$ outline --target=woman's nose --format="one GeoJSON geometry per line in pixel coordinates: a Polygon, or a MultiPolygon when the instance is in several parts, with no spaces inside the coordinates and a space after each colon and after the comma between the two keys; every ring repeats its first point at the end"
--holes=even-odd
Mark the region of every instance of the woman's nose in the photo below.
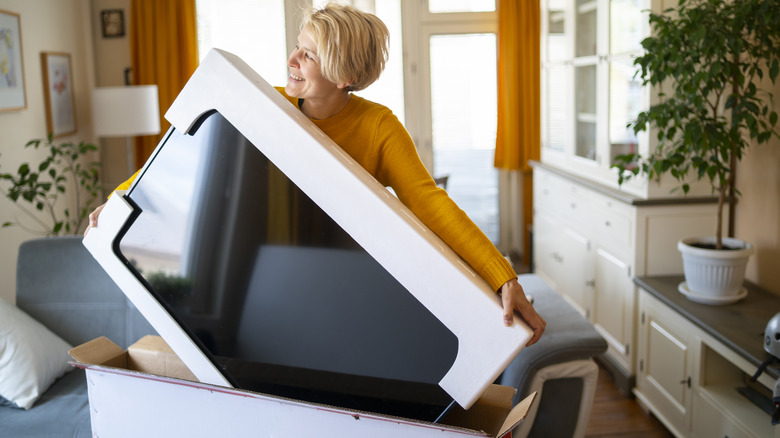
{"type": "Polygon", "coordinates": [[[295,49],[297,50],[293,50],[288,58],[288,66],[298,66],[299,64],[299,53],[298,55],[299,50],[295,49]]]}

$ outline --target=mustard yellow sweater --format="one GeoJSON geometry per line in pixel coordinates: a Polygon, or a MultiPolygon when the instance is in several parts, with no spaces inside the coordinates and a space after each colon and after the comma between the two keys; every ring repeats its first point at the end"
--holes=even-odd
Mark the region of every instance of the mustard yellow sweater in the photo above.
{"type": "MultiPolygon", "coordinates": [[[[383,185],[391,187],[403,203],[424,223],[446,243],[478,273],[494,290],[498,290],[504,283],[517,277],[511,266],[492,243],[470,219],[449,197],[444,189],[438,188],[420,159],[413,141],[406,130],[391,110],[384,106],[367,100],[353,94],[346,107],[331,118],[311,121],[318,127],[383,185]]],[[[298,99],[287,96],[282,87],[276,87],[294,106],[299,107],[298,99]]],[[[133,175],[129,180],[119,186],[116,190],[126,190],[137,175],[133,175]]]]}

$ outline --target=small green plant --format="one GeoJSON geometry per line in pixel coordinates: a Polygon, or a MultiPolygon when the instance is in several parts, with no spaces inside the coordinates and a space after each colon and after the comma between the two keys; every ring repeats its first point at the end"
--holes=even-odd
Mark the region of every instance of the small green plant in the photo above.
{"type": "Polygon", "coordinates": [[[98,176],[99,163],[95,162],[82,163],[82,157],[98,148],[94,144],[82,142],[77,143],[69,142],[54,144],[51,134],[45,139],[35,139],[28,142],[24,147],[47,148],[50,153],[36,166],[25,163],[20,166],[16,173],[0,173],[0,193],[12,201],[36,226],[30,227],[17,220],[3,223],[2,227],[17,225],[33,233],[51,236],[63,234],[76,234],[85,226],[89,213],[93,210],[102,191],[98,176]],[[64,208],[58,208],[57,202],[69,189],[73,190],[72,203],[64,208]],[[33,210],[38,210],[44,214],[37,213],[33,210]]]}
{"type": "Polygon", "coordinates": [[[767,76],[774,84],[780,70],[780,2],[761,0],[680,0],[678,6],[650,16],[652,35],[641,42],[645,53],[635,59],[642,82],[663,89],[670,85],[671,93],[658,93],[661,102],[640,113],[630,125],[636,133],[654,127],[657,133],[658,147],[646,157],[633,154],[618,156],[614,165],[619,171],[618,184],[643,173],[653,180],[667,173],[676,179],[686,194],[690,188],[688,182],[691,176],[708,179],[718,199],[716,239],[718,250],[722,247],[722,210],[734,178],[737,163],[751,144],[767,143],[772,137],[780,137],[775,127],[779,117],[772,107],[772,95],[756,85],[767,76]]]}
{"type": "Polygon", "coordinates": [[[191,295],[192,291],[192,283],[191,279],[176,275],[166,273],[162,271],[156,271],[145,276],[147,281],[158,294],[169,300],[179,300],[184,299],[191,295]]]}

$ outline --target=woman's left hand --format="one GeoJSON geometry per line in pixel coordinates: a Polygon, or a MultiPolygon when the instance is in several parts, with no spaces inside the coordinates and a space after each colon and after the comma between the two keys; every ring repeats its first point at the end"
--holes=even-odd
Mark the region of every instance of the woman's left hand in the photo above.
{"type": "Polygon", "coordinates": [[[512,279],[501,286],[500,292],[502,299],[504,324],[509,327],[513,321],[513,311],[517,310],[522,318],[533,331],[533,335],[526,345],[527,346],[532,345],[538,341],[542,335],[546,326],[546,322],[536,311],[533,306],[527,298],[523,289],[516,279],[512,279]]]}

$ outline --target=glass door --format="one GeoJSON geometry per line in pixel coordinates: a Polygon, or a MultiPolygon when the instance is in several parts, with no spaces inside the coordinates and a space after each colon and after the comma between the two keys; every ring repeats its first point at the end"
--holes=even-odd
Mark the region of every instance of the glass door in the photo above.
{"type": "Polygon", "coordinates": [[[597,94],[598,50],[598,22],[599,0],[576,0],[575,9],[575,26],[576,30],[575,47],[574,95],[575,99],[575,155],[590,160],[597,160],[597,94]]]}
{"type": "Polygon", "coordinates": [[[637,153],[640,139],[627,124],[634,120],[645,105],[641,82],[636,76],[638,69],[633,63],[634,59],[642,50],[641,41],[646,32],[647,14],[642,12],[644,8],[644,0],[610,0],[609,84],[609,166],[613,164],[616,156],[631,153],[637,153]]]}
{"type": "Polygon", "coordinates": [[[433,167],[435,176],[448,176],[447,191],[453,199],[492,241],[497,242],[499,237],[498,171],[493,166],[496,139],[497,107],[496,35],[491,33],[435,35],[430,37],[430,60],[433,167]]]}
{"type": "Polygon", "coordinates": [[[569,86],[571,70],[570,64],[571,58],[567,33],[567,13],[564,0],[550,0],[545,5],[542,15],[543,38],[541,42],[542,46],[542,109],[543,113],[542,122],[542,147],[547,150],[563,154],[567,141],[565,133],[571,131],[567,128],[567,115],[571,105],[569,101],[571,94],[569,86]]]}
{"type": "Polygon", "coordinates": [[[405,45],[405,75],[407,102],[415,102],[414,106],[406,105],[407,127],[415,141],[422,159],[434,178],[447,177],[446,189],[452,199],[499,248],[511,246],[509,242],[502,242],[501,223],[509,223],[500,210],[501,179],[497,170],[493,167],[497,124],[497,19],[494,0],[469,0],[443,1],[426,0],[418,2],[402,2],[404,34],[409,43],[405,45]]]}

